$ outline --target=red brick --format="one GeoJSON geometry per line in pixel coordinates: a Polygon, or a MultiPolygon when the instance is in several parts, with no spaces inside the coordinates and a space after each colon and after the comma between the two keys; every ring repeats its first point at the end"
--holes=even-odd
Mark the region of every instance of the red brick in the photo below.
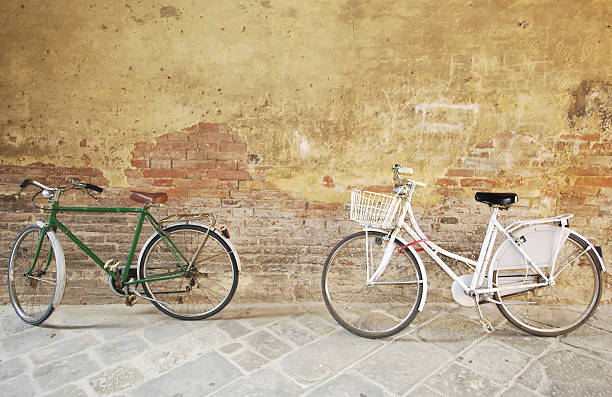
{"type": "Polygon", "coordinates": [[[217,182],[217,188],[222,189],[237,189],[238,187],[238,181],[225,181],[221,180],[217,182]]]}
{"type": "Polygon", "coordinates": [[[230,170],[237,170],[237,165],[235,160],[229,160],[227,161],[216,161],[216,163],[215,168],[219,169],[230,170]]]}
{"type": "Polygon", "coordinates": [[[172,165],[174,169],[211,169],[215,167],[215,161],[207,161],[185,160],[172,160],[172,165]]]}
{"type": "Polygon", "coordinates": [[[103,172],[99,170],[91,168],[80,168],[79,171],[79,175],[82,176],[103,176],[103,172]]]}
{"type": "Polygon", "coordinates": [[[494,148],[493,142],[491,141],[487,141],[489,142],[482,142],[476,145],[476,148],[481,149],[489,149],[494,148]]]}
{"type": "Polygon", "coordinates": [[[124,175],[125,175],[129,178],[143,178],[142,171],[138,170],[127,169],[124,171],[124,175]]]}
{"type": "Polygon", "coordinates": [[[593,176],[600,175],[602,174],[602,170],[598,168],[590,167],[592,168],[583,168],[573,167],[565,170],[564,173],[565,175],[586,176],[593,176]]]}
{"type": "MultiPolygon", "coordinates": [[[[315,202],[312,202],[308,203],[308,209],[311,210],[338,210],[338,209],[343,207],[345,203],[331,203],[315,202]]],[[[314,215],[316,214],[310,214],[312,215],[310,216],[314,215]]]]}
{"type": "Polygon", "coordinates": [[[575,184],[579,186],[593,186],[608,187],[612,187],[612,177],[596,176],[591,176],[587,177],[577,177],[575,184]]]}
{"type": "Polygon", "coordinates": [[[135,150],[131,152],[131,157],[134,159],[142,159],[144,158],[144,154],[143,151],[139,150],[135,150]]]}
{"type": "Polygon", "coordinates": [[[208,160],[208,151],[204,150],[187,150],[186,155],[187,160],[208,160]]]}
{"type": "Polygon", "coordinates": [[[474,170],[470,169],[449,169],[446,174],[447,176],[464,177],[470,177],[474,176],[474,170]]]}
{"type": "Polygon", "coordinates": [[[144,177],[151,178],[183,178],[186,172],[178,170],[156,169],[144,169],[143,172],[144,177]]]}
{"type": "Polygon", "coordinates": [[[461,180],[460,185],[464,187],[488,188],[490,188],[493,186],[493,182],[489,180],[483,179],[479,179],[467,178],[461,180]]]}
{"type": "Polygon", "coordinates": [[[596,150],[600,152],[601,153],[607,153],[612,154],[612,142],[605,142],[601,143],[597,143],[593,145],[593,150],[596,150]]]}
{"type": "Polygon", "coordinates": [[[579,139],[585,141],[599,141],[601,137],[599,134],[582,134],[584,135],[579,135],[579,139]]]}
{"type": "Polygon", "coordinates": [[[168,141],[187,141],[189,136],[190,135],[186,133],[176,132],[168,135],[168,141]]]}
{"type": "Polygon", "coordinates": [[[246,153],[246,151],[247,147],[245,143],[229,142],[221,142],[219,151],[224,152],[231,152],[242,153],[246,153]]]}
{"type": "Polygon", "coordinates": [[[57,167],[54,172],[56,175],[69,176],[75,176],[79,175],[79,171],[77,168],[61,167],[57,167]]]}
{"type": "Polygon", "coordinates": [[[174,179],[173,181],[175,187],[189,189],[196,189],[196,188],[200,189],[202,188],[211,189],[216,187],[216,180],[200,179],[193,178],[191,179],[174,179]]]}
{"type": "Polygon", "coordinates": [[[172,189],[168,189],[167,193],[169,197],[183,197],[188,195],[188,190],[185,189],[171,188],[172,189]]]}
{"type": "Polygon", "coordinates": [[[132,167],[139,168],[147,168],[149,165],[149,161],[147,160],[131,160],[131,163],[132,167]]]}
{"type": "Polygon", "coordinates": [[[208,158],[210,159],[221,160],[240,160],[246,157],[246,151],[245,153],[227,152],[209,152],[208,154],[208,158]]]}
{"type": "Polygon", "coordinates": [[[145,151],[149,151],[154,148],[154,144],[150,142],[137,142],[139,143],[135,143],[134,147],[136,150],[145,151]]]}
{"type": "Polygon", "coordinates": [[[182,150],[193,150],[197,149],[197,143],[192,141],[179,141],[167,140],[169,141],[164,141],[156,143],[156,149],[159,150],[167,150],[167,149],[175,151],[182,150]]]}
{"type": "Polygon", "coordinates": [[[150,168],[159,169],[171,169],[172,167],[172,161],[168,159],[154,159],[150,160],[150,168]]]}
{"type": "Polygon", "coordinates": [[[154,151],[149,154],[150,159],[185,159],[186,157],[186,152],[184,151],[154,151]]]}
{"type": "Polygon", "coordinates": [[[449,178],[439,178],[436,183],[436,185],[441,186],[455,186],[457,185],[457,181],[454,180],[449,178]]]}
{"type": "Polygon", "coordinates": [[[250,176],[249,172],[243,171],[219,170],[211,170],[208,174],[209,179],[230,180],[234,180],[239,181],[244,180],[248,180],[250,176]]]}
{"type": "Polygon", "coordinates": [[[189,132],[189,140],[200,143],[200,144],[205,143],[218,143],[224,140],[221,133],[216,132],[189,132]]]}
{"type": "Polygon", "coordinates": [[[200,178],[207,177],[208,173],[208,169],[188,169],[187,168],[186,173],[187,178],[194,178],[198,179],[200,178]]]}
{"type": "Polygon", "coordinates": [[[162,187],[171,187],[173,186],[173,182],[172,179],[154,179],[153,182],[153,186],[162,187]]]}
{"type": "Polygon", "coordinates": [[[198,126],[199,131],[206,132],[216,132],[220,131],[221,124],[215,123],[204,122],[200,122],[199,121],[198,126]]]}

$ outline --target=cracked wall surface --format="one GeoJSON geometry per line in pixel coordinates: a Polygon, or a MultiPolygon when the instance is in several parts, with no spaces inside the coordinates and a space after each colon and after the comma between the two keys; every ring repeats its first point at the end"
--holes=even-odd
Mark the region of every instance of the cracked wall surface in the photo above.
{"type": "MultiPolygon", "coordinates": [[[[413,167],[416,179],[429,184],[417,200],[425,220],[452,247],[467,251],[479,248],[478,224],[486,221],[485,212],[472,204],[474,190],[515,190],[521,198],[515,216],[535,217],[570,211],[577,214],[576,227],[611,252],[611,164],[612,4],[608,1],[472,2],[360,1],[305,2],[267,1],[30,1],[3,3],[0,15],[0,168],[0,194],[13,193],[19,180],[30,175],[59,182],[69,175],[103,185],[111,202],[131,188],[168,190],[177,205],[220,210],[245,244],[257,269],[251,275],[253,282],[270,277],[268,292],[279,299],[303,299],[315,296],[317,270],[334,242],[356,226],[344,221],[343,205],[353,187],[388,190],[392,163],[413,167]],[[287,267],[303,265],[290,271],[291,286],[279,295],[271,284],[287,282],[287,267]],[[445,235],[444,227],[468,237],[445,235]],[[314,239],[314,230],[325,235],[314,239]],[[188,137],[202,133],[194,142],[188,137]]],[[[7,211],[24,208],[4,200],[2,224],[25,223],[34,215],[12,217],[7,211]]]]}

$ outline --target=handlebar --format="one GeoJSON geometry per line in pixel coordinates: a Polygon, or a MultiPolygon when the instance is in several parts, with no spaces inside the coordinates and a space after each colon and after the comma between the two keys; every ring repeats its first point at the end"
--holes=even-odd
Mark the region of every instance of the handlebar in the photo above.
{"type": "Polygon", "coordinates": [[[34,195],[33,200],[40,192],[44,198],[49,199],[59,194],[71,189],[78,189],[82,190],[87,194],[93,198],[97,200],[88,190],[92,190],[99,193],[103,193],[103,188],[99,187],[99,186],[87,183],[82,183],[74,180],[70,180],[71,184],[72,185],[64,187],[62,186],[54,187],[50,187],[43,184],[37,181],[28,179],[24,179],[19,186],[19,190],[15,196],[18,199],[23,189],[32,184],[42,190],[34,195]]]}
{"type": "Polygon", "coordinates": [[[402,180],[400,176],[403,174],[406,175],[413,175],[413,169],[408,167],[402,167],[398,164],[396,164],[391,168],[394,172],[394,177],[397,182],[401,185],[405,185],[410,184],[415,186],[426,187],[427,185],[423,183],[409,179],[402,180]]]}

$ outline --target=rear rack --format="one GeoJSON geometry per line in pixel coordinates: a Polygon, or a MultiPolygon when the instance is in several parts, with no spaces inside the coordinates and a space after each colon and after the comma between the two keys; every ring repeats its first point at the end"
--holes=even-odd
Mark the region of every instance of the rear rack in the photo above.
{"type": "Polygon", "coordinates": [[[525,226],[533,225],[538,224],[553,223],[566,228],[569,224],[568,219],[572,218],[575,215],[567,213],[569,214],[563,214],[553,217],[545,218],[523,221],[516,221],[509,225],[506,229],[509,232],[511,232],[525,226]]]}
{"type": "Polygon", "coordinates": [[[212,229],[216,223],[216,215],[209,213],[201,213],[197,214],[179,214],[171,216],[161,219],[158,223],[159,227],[163,229],[163,225],[169,223],[179,221],[184,221],[187,225],[189,222],[196,221],[208,220],[209,224],[207,229],[212,229]]]}

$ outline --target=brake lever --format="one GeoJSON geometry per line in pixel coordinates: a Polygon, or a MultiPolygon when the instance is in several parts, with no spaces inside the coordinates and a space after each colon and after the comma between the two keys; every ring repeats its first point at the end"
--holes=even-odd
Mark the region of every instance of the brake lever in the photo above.
{"type": "Polygon", "coordinates": [[[96,201],[98,201],[98,198],[89,192],[89,190],[85,188],[81,189],[89,196],[96,201]]]}
{"type": "Polygon", "coordinates": [[[20,195],[23,189],[21,186],[18,191],[14,196],[14,197],[17,201],[20,197],[20,195]]]}

